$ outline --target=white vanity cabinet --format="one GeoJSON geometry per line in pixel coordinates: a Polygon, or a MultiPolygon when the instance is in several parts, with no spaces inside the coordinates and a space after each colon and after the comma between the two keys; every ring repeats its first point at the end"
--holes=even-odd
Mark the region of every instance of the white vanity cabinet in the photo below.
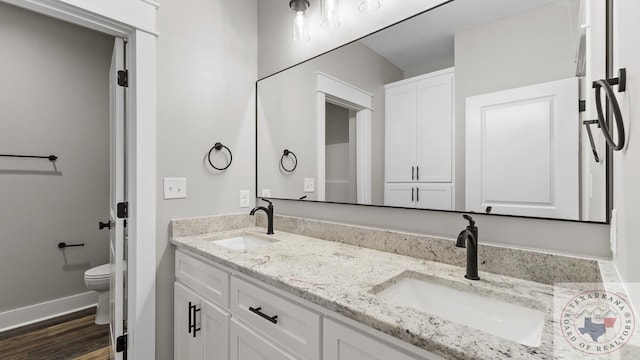
{"type": "Polygon", "coordinates": [[[422,350],[404,345],[401,341],[350,320],[354,325],[347,326],[333,319],[341,316],[285,292],[210,261],[182,250],[176,250],[176,276],[174,301],[174,358],[184,360],[212,359],[217,360],[397,360],[441,359],[422,350]]]}
{"type": "Polygon", "coordinates": [[[453,172],[454,84],[454,69],[450,68],[385,85],[385,205],[450,210],[453,203],[453,172]],[[439,193],[430,195],[423,193],[432,191],[439,193]],[[420,201],[420,195],[424,195],[420,201]]]}

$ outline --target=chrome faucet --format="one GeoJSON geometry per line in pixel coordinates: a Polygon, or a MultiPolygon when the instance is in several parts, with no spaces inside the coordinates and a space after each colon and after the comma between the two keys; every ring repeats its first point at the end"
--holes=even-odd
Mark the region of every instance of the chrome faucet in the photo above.
{"type": "Polygon", "coordinates": [[[463,217],[469,221],[469,226],[458,235],[456,247],[467,248],[467,261],[465,278],[472,280],[479,280],[478,271],[478,258],[477,254],[478,242],[478,229],[474,221],[471,216],[465,214],[463,217]]]}
{"type": "Polygon", "coordinates": [[[255,215],[256,211],[257,211],[261,210],[265,212],[267,216],[267,234],[271,235],[274,234],[273,229],[273,220],[274,210],[272,202],[266,199],[262,198],[262,200],[268,203],[268,207],[266,208],[262,206],[257,206],[251,210],[250,215],[255,215]]]}

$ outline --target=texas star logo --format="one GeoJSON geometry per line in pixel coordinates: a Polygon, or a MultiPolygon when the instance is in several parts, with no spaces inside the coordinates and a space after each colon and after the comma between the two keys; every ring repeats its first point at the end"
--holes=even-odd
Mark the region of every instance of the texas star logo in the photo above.
{"type": "Polygon", "coordinates": [[[635,316],[632,309],[626,300],[616,293],[600,290],[593,290],[579,294],[566,303],[561,314],[561,327],[564,338],[575,348],[583,352],[591,354],[604,354],[616,351],[627,343],[635,330],[635,316]]]}

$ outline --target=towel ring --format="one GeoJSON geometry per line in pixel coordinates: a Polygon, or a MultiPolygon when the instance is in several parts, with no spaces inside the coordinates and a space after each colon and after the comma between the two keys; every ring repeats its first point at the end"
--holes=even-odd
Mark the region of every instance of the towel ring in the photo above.
{"type": "Polygon", "coordinates": [[[298,162],[297,157],[293,152],[287,149],[284,149],[283,154],[281,157],[280,162],[282,169],[287,172],[293,172],[297,167],[298,162]],[[287,158],[289,155],[293,155],[294,160],[294,164],[293,168],[289,169],[286,168],[283,162],[286,155],[287,158]]]}
{"type": "Polygon", "coordinates": [[[209,150],[208,155],[208,161],[209,163],[214,169],[222,171],[228,169],[232,162],[232,154],[229,148],[221,143],[220,142],[216,142],[214,146],[209,150]],[[224,167],[220,168],[216,167],[211,160],[211,154],[213,150],[219,151],[223,149],[223,148],[226,149],[229,154],[229,160],[228,164],[224,167]]]}
{"type": "Polygon", "coordinates": [[[626,69],[620,69],[618,78],[603,80],[598,80],[593,82],[593,87],[595,91],[595,100],[598,117],[597,122],[602,131],[606,141],[611,146],[614,151],[618,151],[623,149],[625,144],[625,133],[623,120],[619,104],[612,89],[612,85],[618,85],[618,92],[622,92],[626,90],[626,69]],[[613,137],[613,132],[606,122],[602,106],[601,95],[600,88],[604,88],[605,92],[605,97],[611,106],[617,130],[617,143],[614,142],[613,137]]]}

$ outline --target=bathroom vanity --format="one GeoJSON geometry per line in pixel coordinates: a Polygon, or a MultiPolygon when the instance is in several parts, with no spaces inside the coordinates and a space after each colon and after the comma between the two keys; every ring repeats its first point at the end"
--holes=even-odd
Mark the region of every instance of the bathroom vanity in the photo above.
{"type": "Polygon", "coordinates": [[[510,357],[521,359],[548,359],[554,354],[553,283],[560,280],[587,282],[601,279],[597,261],[487,246],[481,247],[480,281],[465,280],[463,267],[447,264],[464,262],[464,249],[456,249],[452,241],[438,238],[413,239],[416,235],[278,216],[276,223],[310,233],[315,228],[324,228],[326,240],[276,229],[275,235],[265,235],[265,228],[252,226],[253,217],[238,215],[174,221],[172,243],[177,246],[175,269],[175,358],[192,359],[350,359],[485,359],[510,357]],[[427,257],[419,250],[420,244],[440,258],[439,262],[403,255],[415,245],[416,256],[427,257]],[[528,261],[540,270],[512,271],[515,277],[498,274],[520,267],[528,261]],[[496,256],[510,256],[511,262],[502,262],[501,270],[494,267],[496,256]],[[404,237],[404,243],[394,241],[404,237]],[[357,247],[350,241],[360,241],[357,247]]]}

